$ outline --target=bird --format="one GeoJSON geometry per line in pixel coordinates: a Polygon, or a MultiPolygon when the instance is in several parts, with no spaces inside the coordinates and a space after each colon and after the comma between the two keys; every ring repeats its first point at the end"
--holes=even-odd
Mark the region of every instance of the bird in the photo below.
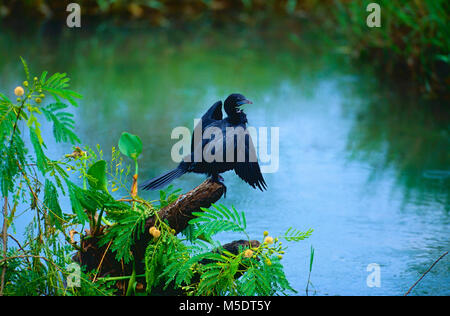
{"type": "Polygon", "coordinates": [[[262,175],[256,156],[256,151],[246,126],[248,122],[246,114],[240,107],[245,104],[253,104],[243,94],[233,93],[228,96],[224,102],[218,101],[211,106],[194,128],[194,132],[191,141],[191,153],[185,156],[176,168],[161,175],[146,181],[140,185],[141,189],[152,190],[163,188],[176,179],[187,173],[194,173],[205,174],[210,177],[212,181],[217,182],[223,185],[226,193],[227,189],[220,174],[232,170],[243,180],[253,188],[263,191],[267,189],[267,185],[262,175]],[[227,117],[223,118],[222,105],[227,117]],[[204,135],[211,134],[209,138],[204,135]]]}

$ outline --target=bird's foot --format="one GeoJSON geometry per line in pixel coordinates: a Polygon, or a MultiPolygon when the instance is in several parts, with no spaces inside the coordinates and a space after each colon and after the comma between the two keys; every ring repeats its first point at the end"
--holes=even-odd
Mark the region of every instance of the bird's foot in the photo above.
{"type": "Polygon", "coordinates": [[[222,183],[224,190],[224,198],[226,198],[227,188],[223,182],[222,183]]]}
{"type": "Polygon", "coordinates": [[[224,178],[220,175],[213,175],[211,178],[212,181],[217,183],[223,186],[224,190],[224,198],[226,198],[227,187],[226,186],[224,183],[224,178]]]}

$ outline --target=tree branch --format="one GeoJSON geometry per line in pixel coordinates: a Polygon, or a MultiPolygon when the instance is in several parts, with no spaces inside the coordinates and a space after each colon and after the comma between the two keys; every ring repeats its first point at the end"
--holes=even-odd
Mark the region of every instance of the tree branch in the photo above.
{"type": "MultiPolygon", "coordinates": [[[[162,221],[167,220],[170,227],[178,233],[182,231],[187,227],[190,220],[195,217],[191,214],[194,212],[200,212],[202,208],[207,208],[220,199],[224,192],[224,186],[208,179],[192,190],[182,195],[175,201],[158,212],[158,216],[162,221]]],[[[147,229],[155,225],[156,217],[151,217],[146,222],[146,229],[147,229]]]]}

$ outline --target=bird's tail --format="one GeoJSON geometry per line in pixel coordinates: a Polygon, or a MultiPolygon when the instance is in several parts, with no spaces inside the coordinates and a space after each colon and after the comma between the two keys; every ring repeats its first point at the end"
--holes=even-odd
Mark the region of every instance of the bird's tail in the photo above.
{"type": "Polygon", "coordinates": [[[148,190],[153,190],[163,188],[175,179],[183,175],[186,171],[178,167],[170,171],[152,179],[146,181],[140,185],[141,189],[148,190]]]}

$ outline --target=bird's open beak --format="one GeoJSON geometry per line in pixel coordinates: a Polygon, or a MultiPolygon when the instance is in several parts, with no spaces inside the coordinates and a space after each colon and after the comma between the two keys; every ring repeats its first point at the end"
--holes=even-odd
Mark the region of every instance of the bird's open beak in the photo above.
{"type": "Polygon", "coordinates": [[[253,104],[253,102],[249,100],[245,99],[247,100],[239,101],[237,104],[240,106],[244,104],[253,104]]]}

